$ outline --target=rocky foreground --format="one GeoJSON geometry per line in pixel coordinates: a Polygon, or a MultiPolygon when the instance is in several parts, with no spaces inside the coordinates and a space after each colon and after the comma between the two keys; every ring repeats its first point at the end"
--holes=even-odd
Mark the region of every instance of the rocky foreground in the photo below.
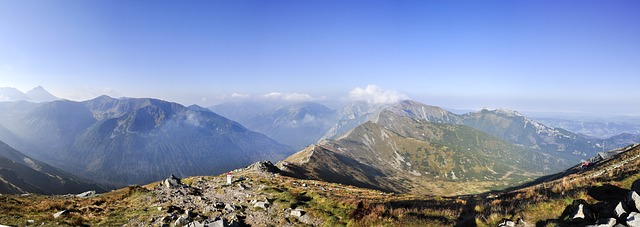
{"type": "Polygon", "coordinates": [[[75,195],[55,196],[33,195],[0,195],[0,224],[18,226],[81,226],[85,225],[96,226],[499,226],[640,226],[640,145],[634,145],[621,150],[612,156],[595,161],[587,167],[578,166],[519,188],[480,194],[446,197],[387,193],[344,185],[311,180],[305,180],[284,176],[271,162],[259,162],[248,167],[231,172],[231,182],[227,182],[227,175],[190,177],[183,179],[171,176],[159,182],[141,186],[132,186],[97,195],[91,191],[75,195]]]}
{"type": "Polygon", "coordinates": [[[278,169],[270,162],[266,161],[254,164],[246,168],[231,172],[231,184],[227,180],[227,175],[194,177],[183,179],[172,176],[160,182],[142,186],[133,186],[103,194],[88,192],[77,195],[55,196],[27,195],[13,196],[5,195],[0,197],[0,219],[0,224],[9,225],[113,225],[138,226],[318,226],[345,215],[335,215],[331,212],[342,212],[347,209],[333,208],[339,203],[331,199],[326,199],[334,192],[344,195],[367,197],[385,195],[377,191],[321,182],[295,179],[278,175],[278,169]]]}

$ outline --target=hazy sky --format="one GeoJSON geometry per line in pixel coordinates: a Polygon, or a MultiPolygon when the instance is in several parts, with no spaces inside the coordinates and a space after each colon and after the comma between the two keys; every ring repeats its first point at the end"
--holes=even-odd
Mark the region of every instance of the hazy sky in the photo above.
{"type": "Polygon", "coordinates": [[[514,1],[510,0],[470,1],[302,1],[296,0],[258,1],[225,0],[213,1],[24,1],[0,0],[0,87],[14,87],[25,91],[40,84],[57,96],[73,99],[85,99],[103,93],[119,96],[160,98],[185,104],[195,103],[206,106],[226,100],[254,97],[330,100],[367,94],[411,98],[429,104],[452,108],[500,107],[526,111],[530,110],[611,113],[640,115],[640,6],[640,0],[591,1],[514,1]]]}

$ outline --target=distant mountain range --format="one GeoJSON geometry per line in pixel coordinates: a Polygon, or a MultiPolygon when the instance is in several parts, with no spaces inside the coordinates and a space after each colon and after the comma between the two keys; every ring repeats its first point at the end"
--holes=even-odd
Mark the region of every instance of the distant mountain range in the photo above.
{"type": "Polygon", "coordinates": [[[4,143],[0,140],[0,193],[11,194],[38,193],[36,194],[60,194],[79,193],[91,190],[104,193],[105,189],[93,183],[83,180],[78,179],[70,174],[41,162],[28,157],[4,143]]]}
{"type": "Polygon", "coordinates": [[[437,107],[426,105],[411,101],[405,101],[385,108],[375,116],[375,120],[366,122],[334,140],[326,140],[291,156],[279,164],[286,174],[293,176],[347,184],[386,191],[428,194],[470,193],[522,182],[528,179],[558,170],[574,163],[569,160],[523,146],[519,146],[477,129],[460,124],[465,118],[437,107]],[[466,184],[470,187],[460,187],[466,184]]]}
{"type": "Polygon", "coordinates": [[[224,113],[226,117],[236,120],[250,129],[260,132],[285,144],[298,148],[319,142],[323,139],[336,139],[360,125],[368,121],[376,121],[381,112],[388,111],[404,116],[425,120],[434,123],[442,123],[468,126],[490,134],[511,143],[531,149],[555,155],[572,162],[577,162],[601,150],[603,142],[607,148],[614,148],[627,145],[629,141],[640,142],[628,135],[626,140],[603,140],[589,137],[559,128],[550,127],[535,121],[517,112],[503,109],[492,110],[486,109],[465,114],[455,114],[443,109],[418,103],[414,101],[406,100],[393,105],[388,104],[384,105],[364,102],[353,102],[335,110],[331,110],[325,106],[317,103],[304,103],[290,104],[277,107],[271,107],[267,104],[251,103],[225,103],[209,108],[216,112],[224,113]],[[312,124],[306,124],[301,120],[304,115],[315,120],[312,124]]]}
{"type": "Polygon", "coordinates": [[[59,99],[47,91],[41,86],[38,86],[29,91],[25,93],[22,92],[17,89],[9,87],[4,87],[0,88],[0,101],[19,101],[42,102],[47,102],[54,101],[59,99]]]}
{"type": "MultiPolygon", "coordinates": [[[[559,128],[549,127],[514,111],[499,109],[457,114],[432,106],[409,100],[391,104],[375,104],[364,102],[353,102],[334,110],[315,102],[277,104],[250,102],[221,104],[207,109],[196,105],[186,107],[180,104],[149,98],[114,98],[102,96],[82,102],[60,100],[45,102],[22,101],[0,102],[0,140],[34,158],[61,169],[112,187],[130,184],[141,184],[161,179],[171,174],[179,176],[210,175],[242,167],[259,160],[284,161],[285,174],[306,178],[318,179],[395,192],[412,192],[419,191],[438,194],[442,188],[451,188],[461,183],[469,186],[464,193],[512,185],[552,171],[567,167],[593,156],[605,147],[621,147],[640,140],[640,135],[624,134],[606,139],[596,139],[559,128]],[[302,150],[287,158],[296,150],[302,150]]],[[[45,89],[34,89],[33,98],[45,89]]]]}
{"type": "MultiPolygon", "coordinates": [[[[537,121],[546,125],[558,128],[562,128],[595,139],[604,139],[625,133],[630,134],[636,134],[640,135],[640,117],[615,117],[606,119],[602,118],[591,118],[577,117],[569,119],[566,117],[539,117],[534,119],[537,121]]],[[[608,148],[612,149],[614,148],[608,147],[608,148]]]]}
{"type": "Polygon", "coordinates": [[[250,129],[264,134],[282,143],[295,148],[303,148],[318,141],[326,132],[333,123],[335,118],[335,112],[322,104],[312,102],[303,102],[274,107],[269,107],[263,104],[253,103],[227,103],[211,107],[210,109],[228,118],[236,120],[244,126],[250,129]]]}
{"type": "Polygon", "coordinates": [[[180,176],[215,174],[244,166],[259,160],[279,160],[292,153],[291,149],[259,133],[253,132],[234,122],[203,108],[188,108],[176,103],[153,99],[135,99],[131,98],[115,99],[106,96],[102,96],[95,99],[82,102],[76,102],[64,100],[44,103],[12,102],[0,103],[0,125],[7,130],[0,130],[1,139],[30,155],[67,171],[95,180],[100,183],[114,186],[129,184],[140,184],[157,180],[172,174],[180,176]]]}

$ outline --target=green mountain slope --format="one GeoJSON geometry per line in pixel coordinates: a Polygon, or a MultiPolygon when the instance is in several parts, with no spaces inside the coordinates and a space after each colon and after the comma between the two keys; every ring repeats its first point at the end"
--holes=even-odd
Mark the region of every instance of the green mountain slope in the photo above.
{"type": "Polygon", "coordinates": [[[318,151],[317,147],[310,148],[284,160],[281,164],[293,176],[303,175],[310,178],[342,183],[357,182],[349,184],[397,192],[410,192],[420,194],[454,194],[478,192],[515,184],[553,170],[558,170],[558,166],[568,165],[565,161],[548,155],[511,144],[488,134],[467,126],[459,125],[432,123],[427,120],[412,118],[384,110],[378,117],[378,123],[368,122],[357,127],[347,134],[334,141],[325,141],[319,145],[321,152],[309,152],[309,149],[318,151]],[[342,173],[341,177],[328,177],[321,172],[330,170],[335,173],[342,173]],[[333,157],[343,157],[351,162],[335,162],[333,157]],[[455,188],[455,185],[468,186],[455,188]]]}

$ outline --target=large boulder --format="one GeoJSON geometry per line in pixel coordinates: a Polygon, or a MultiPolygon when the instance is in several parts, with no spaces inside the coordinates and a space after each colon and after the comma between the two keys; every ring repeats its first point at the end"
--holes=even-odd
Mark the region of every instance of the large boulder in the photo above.
{"type": "Polygon", "coordinates": [[[636,212],[631,212],[627,218],[626,222],[628,226],[640,227],[640,213],[636,212]]]}
{"type": "Polygon", "coordinates": [[[630,191],[626,199],[627,201],[627,206],[631,209],[627,211],[634,211],[638,212],[640,208],[640,195],[635,191],[630,191]]]}
{"type": "Polygon", "coordinates": [[[281,171],[279,168],[274,165],[271,161],[266,160],[264,161],[257,162],[252,164],[245,169],[250,170],[252,170],[264,173],[280,173],[281,171]]]}
{"type": "Polygon", "coordinates": [[[588,203],[587,203],[583,200],[578,200],[574,201],[571,207],[571,213],[569,217],[569,220],[573,223],[586,223],[591,222],[595,220],[595,216],[593,212],[591,210],[588,203]]]}
{"type": "Polygon", "coordinates": [[[616,218],[623,220],[627,217],[629,213],[629,209],[625,203],[621,202],[619,202],[616,206],[614,212],[616,216],[616,218]]]}
{"type": "Polygon", "coordinates": [[[177,187],[182,185],[181,180],[181,179],[177,177],[172,174],[170,177],[161,182],[161,185],[166,187],[168,188],[172,188],[177,187]]]}

